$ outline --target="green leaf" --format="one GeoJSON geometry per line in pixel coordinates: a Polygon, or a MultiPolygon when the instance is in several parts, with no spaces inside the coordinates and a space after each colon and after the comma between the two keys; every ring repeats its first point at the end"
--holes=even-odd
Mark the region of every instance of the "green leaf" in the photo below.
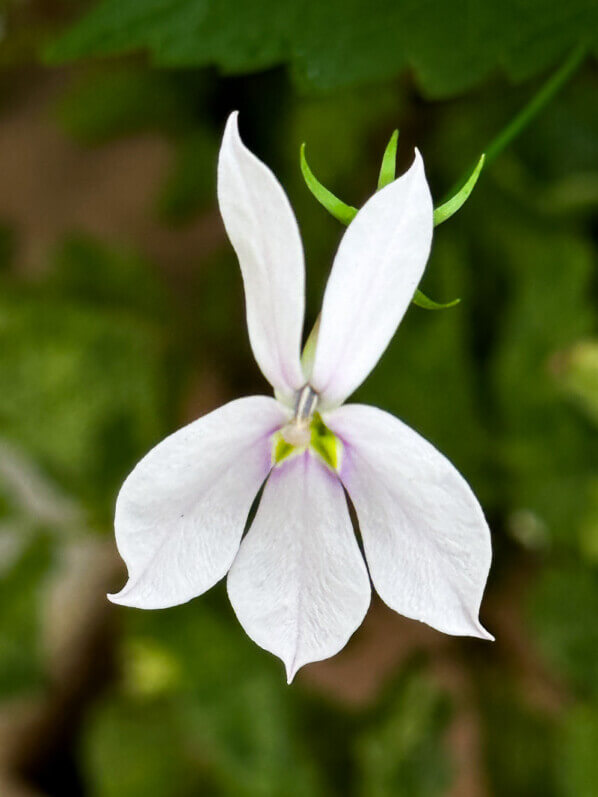
{"type": "Polygon", "coordinates": [[[353,219],[357,213],[357,209],[344,203],[318,181],[308,165],[305,155],[305,143],[303,143],[300,150],[300,160],[301,170],[306,183],[311,192],[324,208],[339,221],[344,225],[348,225],[353,219]]]}
{"type": "Polygon", "coordinates": [[[476,184],[484,164],[485,156],[483,153],[473,171],[460,190],[451,198],[434,210],[434,226],[438,226],[455,214],[463,205],[467,200],[476,184]]]}
{"type": "Polygon", "coordinates": [[[439,303],[428,298],[421,290],[417,289],[412,300],[414,304],[421,308],[431,310],[437,310],[450,308],[459,304],[461,300],[460,298],[455,299],[446,303],[439,303]]]}
{"type": "Polygon", "coordinates": [[[419,87],[428,95],[447,96],[469,89],[499,70],[513,80],[523,80],[550,67],[580,40],[588,40],[593,48],[598,44],[597,8],[594,0],[570,0],[566,8],[552,0],[536,0],[531,14],[523,0],[516,0],[511,13],[505,14],[501,4],[478,0],[455,0],[449,8],[440,0],[423,3],[418,0],[373,0],[367,7],[362,0],[329,0],[325,4],[298,0],[255,0],[251,3],[239,3],[235,0],[100,0],[81,19],[45,49],[45,59],[55,63],[81,58],[147,51],[155,64],[171,67],[195,67],[215,65],[227,73],[251,72],[280,64],[290,65],[297,83],[310,89],[327,90],[384,80],[410,69],[419,87]]]}
{"type": "Polygon", "coordinates": [[[391,136],[384,153],[378,180],[377,188],[380,190],[389,184],[395,179],[396,169],[396,157],[399,135],[399,131],[395,130],[391,136]]]}

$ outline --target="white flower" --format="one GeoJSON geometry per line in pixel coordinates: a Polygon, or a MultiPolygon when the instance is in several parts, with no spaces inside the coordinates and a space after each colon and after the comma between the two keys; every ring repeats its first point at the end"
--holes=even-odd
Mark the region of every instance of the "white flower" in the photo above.
{"type": "Polygon", "coordinates": [[[342,404],[364,380],[386,348],[410,302],[424,270],[432,240],[433,206],[419,152],[408,172],[374,195],[360,210],[341,241],[326,288],[315,349],[302,365],[300,354],[304,316],[304,262],[299,229],[285,193],[269,169],[241,144],[235,113],[228,120],[219,157],[218,196],[226,230],[238,256],[244,282],[249,337],[255,358],[278,398],[256,396],[235,400],[177,431],[150,451],[128,476],[117,499],[115,525],[118,548],[129,569],[129,583],[111,601],[147,609],[175,606],[202,594],[228,573],[228,595],[238,618],[251,639],[284,660],[289,682],[301,666],[338,653],[361,623],[370,603],[370,580],[351,524],[344,487],[355,506],[371,580],[382,599],[394,610],[450,634],[492,638],[477,619],[491,558],[490,535],[483,513],[468,484],[444,456],[401,421],[376,407],[342,404]],[[265,479],[265,486],[251,528],[241,539],[250,509],[265,479]]]}

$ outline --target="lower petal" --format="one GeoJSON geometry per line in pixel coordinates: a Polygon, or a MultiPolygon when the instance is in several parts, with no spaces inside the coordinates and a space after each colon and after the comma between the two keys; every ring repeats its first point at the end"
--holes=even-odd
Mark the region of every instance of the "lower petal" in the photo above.
{"type": "Polygon", "coordinates": [[[160,443],[141,460],[123,484],[117,500],[115,526],[118,549],[128,568],[129,581],[120,593],[109,596],[113,602],[146,609],[167,607],[185,602],[209,589],[226,574],[237,552],[251,505],[270,468],[270,435],[288,420],[286,412],[275,400],[268,397],[254,396],[233,401],[179,430],[160,443]]]}
{"type": "Polygon", "coordinates": [[[366,568],[354,535],[342,486],[334,474],[314,456],[307,452],[287,461],[273,470],[266,484],[255,519],[230,570],[227,583],[230,600],[239,620],[250,637],[258,644],[284,660],[289,683],[299,668],[307,663],[324,659],[338,653],[362,622],[370,602],[370,586],[366,568]]]}
{"type": "Polygon", "coordinates": [[[406,616],[426,623],[445,633],[493,639],[479,622],[478,613],[491,561],[490,533],[480,505],[466,482],[450,462],[429,443],[392,415],[375,408],[362,405],[346,405],[326,415],[325,422],[345,443],[341,478],[355,506],[372,581],[381,598],[393,609],[406,616]]]}

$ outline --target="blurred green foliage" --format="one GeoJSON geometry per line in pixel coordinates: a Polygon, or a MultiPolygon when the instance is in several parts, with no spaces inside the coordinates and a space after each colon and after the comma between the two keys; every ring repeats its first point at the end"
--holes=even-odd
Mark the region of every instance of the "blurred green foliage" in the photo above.
{"type": "MultiPolygon", "coordinates": [[[[57,257],[58,270],[35,284],[26,285],[7,279],[0,300],[0,333],[4,342],[0,350],[0,365],[5,385],[0,394],[0,428],[5,439],[21,446],[58,480],[73,492],[101,505],[125,474],[130,460],[144,451],[148,442],[158,438],[162,429],[165,398],[164,371],[165,341],[156,324],[117,304],[127,303],[126,293],[120,289],[126,268],[130,277],[138,265],[135,259],[126,259],[72,240],[57,257]],[[118,284],[110,286],[110,268],[118,284]]],[[[143,290],[130,294],[136,304],[144,294],[143,290]]],[[[150,274],[143,273],[144,282],[150,285],[150,274]]]]}
{"type": "Polygon", "coordinates": [[[559,773],[559,779],[560,793],[567,797],[591,797],[595,792],[598,773],[598,766],[595,752],[598,739],[598,711],[597,704],[593,703],[572,710],[567,718],[559,741],[562,745],[562,753],[563,765],[559,773]]]}
{"type": "Polygon", "coordinates": [[[504,680],[500,684],[485,683],[485,694],[482,698],[487,762],[490,779],[493,789],[492,793],[517,797],[551,797],[562,794],[555,782],[555,774],[560,765],[554,720],[548,712],[529,705],[520,690],[504,680]]]}
{"type": "Polygon", "coordinates": [[[462,0],[453,3],[383,0],[335,0],[324,3],[295,0],[284,3],[268,0],[243,5],[231,0],[102,0],[64,35],[50,45],[45,54],[52,63],[82,57],[148,50],[158,66],[199,66],[215,64],[228,73],[248,72],[290,62],[301,85],[328,90],[391,77],[411,66],[424,92],[436,96],[453,94],[470,88],[499,67],[517,79],[532,75],[552,64],[581,40],[597,48],[598,11],[592,0],[573,0],[565,6],[549,0],[535,0],[532,6],[525,0],[512,0],[508,3],[462,0]]]}
{"type": "Polygon", "coordinates": [[[447,754],[444,737],[450,718],[450,703],[446,696],[424,672],[406,670],[394,694],[389,694],[386,715],[360,734],[356,741],[356,753],[358,765],[358,787],[356,793],[364,797],[431,797],[445,792],[452,783],[450,760],[447,754]]]}
{"type": "Polygon", "coordinates": [[[25,551],[18,550],[24,532],[23,528],[9,528],[5,519],[0,538],[3,544],[3,571],[0,580],[0,699],[38,689],[44,684],[44,660],[41,648],[41,621],[38,609],[43,597],[43,587],[48,575],[51,547],[47,536],[39,534],[25,541],[25,551]],[[13,551],[8,550],[7,540],[12,542],[13,551]]]}
{"type": "MultiPolygon", "coordinates": [[[[598,149],[595,67],[589,62],[537,121],[485,171],[466,206],[437,232],[422,290],[441,301],[461,296],[459,307],[432,313],[412,307],[380,364],[355,397],[394,412],[429,438],[454,461],[479,494],[493,530],[495,558],[484,614],[498,641],[492,647],[464,641],[420,655],[424,643],[404,632],[407,655],[385,670],[370,648],[355,670],[339,668],[334,691],[302,676],[289,689],[277,661],[248,641],[235,621],[222,587],[185,606],[158,613],[112,608],[117,622],[110,643],[119,667],[96,703],[82,701],[80,725],[69,742],[83,793],[106,797],[219,795],[278,796],[433,797],[451,793],[466,768],[481,790],[499,797],[591,797],[595,793],[598,732],[598,354],[596,256],[598,149]],[[465,764],[454,734],[465,720],[480,760],[465,764]],[[354,681],[370,671],[380,674],[361,702],[347,703],[354,681]]],[[[305,187],[299,167],[299,145],[306,140],[310,164],[321,181],[357,207],[373,192],[389,132],[400,126],[399,171],[409,164],[414,144],[423,151],[436,205],[537,87],[535,79],[513,88],[500,75],[522,82],[552,65],[582,39],[595,48],[596,4],[586,1],[521,3],[307,2],[238,4],[200,0],[104,0],[92,7],[45,51],[52,61],[143,51],[164,71],[137,59],[79,66],[53,105],[53,123],[90,159],[109,142],[150,134],[168,142],[172,162],[146,206],[156,228],[188,232],[196,221],[207,224],[215,204],[215,167],[223,119],[232,107],[241,107],[241,129],[249,145],[277,171],[301,223],[308,264],[308,326],[315,319],[341,227],[318,206],[305,187]]],[[[89,539],[112,550],[111,511],[120,482],[141,455],[201,407],[266,388],[252,362],[245,331],[241,284],[234,256],[222,237],[206,253],[191,251],[183,274],[164,256],[152,260],[145,239],[123,244],[64,229],[33,276],[21,265],[19,221],[3,210],[0,240],[0,695],[3,700],[53,694],[48,651],[48,607],[71,546],[89,539]]],[[[104,586],[93,605],[104,606],[104,586]]]]}

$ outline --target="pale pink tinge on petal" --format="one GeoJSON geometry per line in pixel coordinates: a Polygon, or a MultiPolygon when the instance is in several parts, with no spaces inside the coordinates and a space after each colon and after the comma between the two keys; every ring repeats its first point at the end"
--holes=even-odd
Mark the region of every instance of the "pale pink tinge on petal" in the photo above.
{"type": "Polygon", "coordinates": [[[259,645],[282,659],[290,682],[299,668],[308,663],[330,657],[343,648],[366,614],[370,599],[370,586],[366,568],[354,535],[342,486],[334,474],[309,452],[285,461],[273,471],[267,482],[253,523],[230,570],[227,582],[229,597],[239,620],[250,637],[259,645]]]}
{"type": "Polygon", "coordinates": [[[408,617],[424,622],[445,633],[493,639],[479,621],[479,609],[491,562],[490,532],[481,507],[466,481],[449,461],[428,442],[395,417],[376,408],[362,405],[346,405],[325,415],[325,422],[345,443],[341,478],[355,507],[372,583],[380,597],[394,610],[408,617]]]}
{"type": "Polygon", "coordinates": [[[304,380],[300,362],[300,354],[304,318],[305,282],[303,250],[298,226],[285,192],[270,170],[243,145],[238,130],[237,113],[232,113],[227,122],[220,151],[218,167],[218,200],[226,231],[238,257],[244,284],[247,321],[250,341],[255,358],[264,376],[287,403],[291,403],[294,392],[303,386],[304,380]]]}
{"type": "Polygon", "coordinates": [[[116,504],[115,527],[118,549],[128,568],[129,581],[118,594],[109,596],[113,602],[148,609],[168,607],[185,602],[209,589],[226,574],[237,552],[250,508],[271,466],[271,434],[288,421],[288,412],[272,398],[256,396],[230,402],[169,436],[149,452],[135,467],[122,486],[116,504]]]}

